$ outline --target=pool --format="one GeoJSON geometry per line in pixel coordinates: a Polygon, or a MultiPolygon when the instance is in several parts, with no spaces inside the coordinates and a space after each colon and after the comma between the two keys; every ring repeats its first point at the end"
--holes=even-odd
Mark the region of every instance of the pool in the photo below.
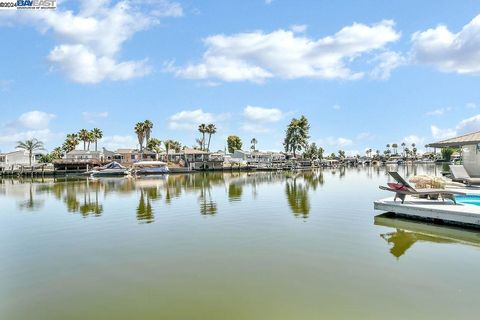
{"type": "Polygon", "coordinates": [[[455,196],[456,201],[459,203],[467,204],[471,204],[475,205],[480,206],[480,195],[466,195],[464,196],[455,196]]]}

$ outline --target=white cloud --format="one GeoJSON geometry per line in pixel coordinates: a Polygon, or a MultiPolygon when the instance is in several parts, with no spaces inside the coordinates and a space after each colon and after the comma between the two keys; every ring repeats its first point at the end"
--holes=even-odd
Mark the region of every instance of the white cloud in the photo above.
{"type": "Polygon", "coordinates": [[[425,138],[417,136],[418,135],[410,135],[403,138],[402,141],[406,143],[406,147],[409,147],[409,149],[414,142],[415,144],[418,149],[418,146],[423,146],[425,141],[425,138]]]}
{"type": "Polygon", "coordinates": [[[277,122],[282,119],[283,113],[280,109],[274,108],[268,108],[258,107],[247,105],[243,111],[243,115],[249,120],[259,122],[277,122]]]}
{"type": "Polygon", "coordinates": [[[458,134],[462,134],[469,133],[477,131],[480,131],[480,114],[463,120],[456,126],[456,130],[458,134]]]}
{"type": "Polygon", "coordinates": [[[57,46],[49,53],[48,60],[54,64],[72,80],[79,83],[97,83],[106,80],[118,81],[121,80],[127,80],[132,78],[145,76],[151,72],[151,68],[146,65],[145,61],[126,61],[118,63],[112,58],[108,56],[99,56],[84,46],[79,44],[77,45],[63,45],[57,46]]]}
{"type": "Polygon", "coordinates": [[[322,138],[318,140],[318,145],[323,146],[328,146],[343,147],[351,145],[354,142],[350,139],[349,139],[341,137],[336,138],[334,137],[325,137],[327,138],[322,138]]]}
{"type": "Polygon", "coordinates": [[[19,125],[27,129],[32,129],[37,130],[44,129],[48,128],[50,121],[56,117],[55,115],[40,111],[32,111],[21,114],[15,123],[15,125],[19,125]]]}
{"type": "Polygon", "coordinates": [[[265,0],[265,4],[269,5],[270,4],[274,1],[272,0],[265,0]]]}
{"type": "Polygon", "coordinates": [[[335,110],[340,110],[341,108],[341,106],[339,105],[334,105],[332,108],[335,110]]]}
{"type": "Polygon", "coordinates": [[[442,129],[436,126],[432,125],[431,126],[431,130],[432,136],[436,139],[445,139],[450,138],[456,135],[457,134],[455,130],[451,129],[442,129]]]}
{"type": "Polygon", "coordinates": [[[201,109],[197,109],[195,110],[185,110],[174,114],[169,118],[168,123],[168,127],[171,129],[178,129],[197,130],[198,126],[203,123],[207,124],[212,123],[226,119],[229,115],[225,113],[215,115],[209,112],[205,112],[201,109]]]}
{"type": "Polygon", "coordinates": [[[109,114],[108,112],[82,112],[82,116],[85,121],[89,123],[96,123],[97,120],[108,118],[109,114]]]}
{"type": "Polygon", "coordinates": [[[81,83],[97,83],[105,80],[120,81],[143,76],[149,73],[150,69],[146,64],[146,60],[137,60],[117,61],[118,55],[122,48],[123,44],[139,31],[145,30],[159,23],[159,18],[167,16],[177,17],[183,14],[181,6],[177,3],[166,0],[152,1],[125,0],[116,2],[106,0],[82,0],[76,12],[60,8],[56,10],[17,10],[9,16],[15,24],[23,23],[33,25],[38,28],[41,33],[51,32],[59,43],[52,49],[48,56],[48,60],[54,70],[59,70],[73,81],[81,83]]]}
{"type": "Polygon", "coordinates": [[[394,22],[390,20],[384,20],[371,26],[357,23],[345,27],[333,35],[317,39],[312,39],[289,30],[280,29],[269,33],[258,31],[228,35],[215,35],[207,37],[204,41],[207,48],[200,63],[178,67],[170,63],[166,65],[166,70],[174,73],[180,77],[191,79],[207,79],[214,78],[226,81],[244,81],[261,82],[274,77],[289,79],[303,78],[340,79],[354,80],[363,77],[363,72],[352,71],[348,65],[359,57],[380,50],[384,50],[386,45],[399,39],[401,34],[394,30],[394,22]]]}
{"type": "Polygon", "coordinates": [[[431,126],[431,132],[433,137],[437,139],[447,139],[458,135],[470,133],[480,131],[480,114],[479,114],[463,120],[458,123],[454,129],[450,128],[442,129],[434,125],[431,126]]]}
{"type": "Polygon", "coordinates": [[[50,121],[57,117],[53,114],[40,111],[30,111],[22,114],[15,120],[0,126],[0,144],[1,144],[8,149],[13,149],[18,141],[21,141],[35,138],[45,143],[64,135],[52,132],[49,127],[50,121]]]}
{"type": "Polygon", "coordinates": [[[51,130],[47,128],[47,129],[34,130],[18,131],[13,131],[3,132],[0,135],[0,143],[5,144],[10,144],[15,143],[19,141],[22,141],[35,138],[43,142],[47,142],[51,139],[56,136],[51,130]]]}
{"type": "Polygon", "coordinates": [[[137,138],[131,135],[113,135],[111,136],[106,136],[102,138],[99,142],[100,145],[108,150],[114,151],[120,148],[136,148],[136,147],[138,143],[137,138]]]}
{"type": "Polygon", "coordinates": [[[446,108],[440,108],[427,112],[426,115],[431,116],[439,116],[443,115],[447,112],[452,110],[451,106],[446,108]]]}
{"type": "Polygon", "coordinates": [[[452,33],[446,26],[442,25],[423,31],[419,31],[413,34],[412,39],[412,54],[414,59],[418,62],[430,65],[444,72],[453,72],[461,74],[480,74],[480,41],[480,15],[478,15],[467,24],[457,33],[452,33]]]}
{"type": "Polygon", "coordinates": [[[396,52],[390,51],[386,51],[379,54],[371,61],[377,64],[371,72],[370,71],[370,76],[375,79],[384,80],[389,79],[392,71],[402,65],[406,64],[406,59],[400,54],[396,52]]]}
{"type": "Polygon", "coordinates": [[[301,25],[292,25],[290,28],[293,32],[298,33],[302,33],[306,31],[307,29],[307,25],[303,24],[301,25]]]}
{"type": "Polygon", "coordinates": [[[466,104],[466,108],[471,109],[476,109],[477,107],[476,103],[472,102],[470,102],[466,104]]]}

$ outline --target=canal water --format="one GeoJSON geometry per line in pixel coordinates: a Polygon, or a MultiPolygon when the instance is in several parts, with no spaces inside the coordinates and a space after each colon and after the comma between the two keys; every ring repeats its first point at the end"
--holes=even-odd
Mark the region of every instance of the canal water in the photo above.
{"type": "MultiPolygon", "coordinates": [[[[10,320],[105,319],[206,319],[210,320],[261,319],[437,319],[477,319],[480,309],[480,232],[391,218],[373,210],[373,201],[390,195],[377,187],[389,181],[385,168],[368,167],[316,170],[291,173],[205,173],[136,179],[126,178],[86,179],[0,180],[0,319],[10,320]]],[[[404,167],[398,168],[401,175],[438,174],[442,170],[434,166],[404,167]]]]}

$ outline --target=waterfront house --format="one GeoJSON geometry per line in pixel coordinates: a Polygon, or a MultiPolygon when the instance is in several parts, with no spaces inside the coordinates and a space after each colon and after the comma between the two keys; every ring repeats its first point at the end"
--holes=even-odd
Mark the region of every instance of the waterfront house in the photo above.
{"type": "Polygon", "coordinates": [[[176,152],[169,152],[168,155],[164,152],[159,155],[159,160],[164,161],[170,163],[176,163],[179,167],[186,168],[190,170],[214,170],[223,169],[224,157],[223,153],[218,152],[214,153],[197,149],[185,148],[183,150],[176,152]]]}
{"type": "Polygon", "coordinates": [[[113,160],[125,165],[126,164],[131,164],[140,161],[158,160],[157,153],[147,150],[140,151],[136,149],[117,149],[113,156],[113,160]]]}
{"type": "Polygon", "coordinates": [[[276,163],[282,163],[287,160],[287,156],[283,153],[266,151],[266,152],[257,151],[253,151],[235,150],[231,157],[233,159],[241,160],[245,161],[249,164],[256,165],[270,165],[276,163]]]}
{"type": "Polygon", "coordinates": [[[480,177],[480,131],[471,133],[443,140],[429,144],[426,146],[435,148],[435,152],[437,147],[438,148],[455,147],[459,147],[463,158],[463,164],[466,170],[471,177],[480,177]]]}
{"type": "MultiPolygon", "coordinates": [[[[0,154],[0,166],[1,170],[14,170],[19,168],[23,166],[30,166],[29,152],[25,150],[17,150],[12,152],[0,154]]],[[[39,160],[43,153],[39,152],[34,152],[32,156],[31,162],[33,166],[37,165],[39,160]]]]}

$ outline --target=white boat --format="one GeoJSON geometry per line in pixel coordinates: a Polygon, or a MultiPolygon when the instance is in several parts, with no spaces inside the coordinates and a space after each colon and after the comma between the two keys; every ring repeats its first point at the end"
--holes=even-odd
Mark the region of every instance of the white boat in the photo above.
{"type": "Polygon", "coordinates": [[[404,163],[403,158],[398,156],[394,156],[390,157],[385,163],[388,164],[397,164],[399,165],[404,163]]]}
{"type": "Polygon", "coordinates": [[[128,174],[128,169],[125,167],[114,161],[104,166],[92,169],[92,171],[88,172],[92,177],[105,176],[123,176],[128,174]]]}
{"type": "Polygon", "coordinates": [[[167,163],[160,161],[140,161],[135,163],[134,162],[132,169],[132,173],[136,174],[137,175],[145,175],[164,174],[169,173],[169,169],[168,168],[167,163]]]}

